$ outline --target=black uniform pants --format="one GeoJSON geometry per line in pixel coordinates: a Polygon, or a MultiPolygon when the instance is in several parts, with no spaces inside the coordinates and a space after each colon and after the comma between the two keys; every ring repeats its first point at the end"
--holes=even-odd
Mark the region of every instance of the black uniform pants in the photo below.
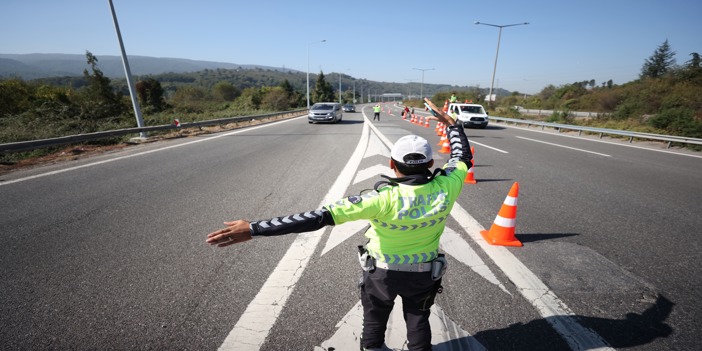
{"type": "Polygon", "coordinates": [[[380,121],[380,113],[378,112],[374,112],[374,115],[373,120],[377,119],[376,118],[380,121]]]}
{"type": "Polygon", "coordinates": [[[373,272],[363,272],[363,284],[361,288],[361,298],[364,311],[364,317],[362,339],[362,346],[366,348],[380,348],[383,344],[388,320],[393,307],[395,298],[399,295],[402,299],[403,307],[403,315],[406,322],[408,346],[410,351],[420,350],[425,351],[431,350],[431,331],[429,322],[430,308],[433,304],[436,293],[437,282],[432,280],[430,271],[421,273],[390,271],[376,268],[373,272]]]}

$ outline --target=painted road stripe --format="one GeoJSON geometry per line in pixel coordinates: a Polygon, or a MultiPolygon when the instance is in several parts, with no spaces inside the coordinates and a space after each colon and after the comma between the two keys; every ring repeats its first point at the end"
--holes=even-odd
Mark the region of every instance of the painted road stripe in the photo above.
{"type": "Polygon", "coordinates": [[[572,350],[614,350],[595,332],[581,325],[577,321],[574,313],[532,272],[506,248],[502,246],[494,246],[487,243],[479,233],[485,229],[456,201],[451,212],[452,216],[481,248],[495,263],[512,282],[525,299],[532,304],[540,314],[568,344],[572,350]]]}
{"type": "Polygon", "coordinates": [[[625,144],[621,143],[589,138],[580,136],[570,135],[563,133],[554,133],[546,131],[535,129],[531,129],[525,128],[509,125],[502,125],[508,128],[513,128],[532,132],[545,134],[557,136],[576,139],[586,141],[602,143],[619,146],[651,151],[683,156],[698,158],[702,158],[702,155],[692,154],[688,154],[674,151],[666,150],[662,150],[649,147],[645,147],[629,144],[625,144]]]}
{"type": "MultiPolygon", "coordinates": [[[[429,319],[432,335],[433,351],[483,351],[487,350],[478,340],[448,318],[440,306],[435,303],[430,309],[431,313],[429,319]]],[[[340,350],[358,350],[361,336],[363,316],[363,310],[361,300],[336,324],[337,331],[332,337],[315,347],[313,351],[340,350]]],[[[393,309],[387,324],[387,328],[385,336],[385,344],[383,350],[407,350],[407,332],[402,310],[402,299],[398,296],[395,300],[393,309]]]]}
{"type": "Polygon", "coordinates": [[[611,157],[611,155],[595,152],[583,149],[572,147],[554,143],[547,142],[539,140],[528,138],[517,136],[516,137],[516,138],[545,144],[559,147],[578,151],[594,154],[606,157],[611,157]]]}
{"type": "MultiPolygon", "coordinates": [[[[299,234],[291,246],[281,260],[225,339],[219,350],[259,350],[283,309],[297,282],[305,270],[310,259],[320,241],[325,228],[313,232],[299,234]]],[[[362,134],[358,144],[351,157],[322,201],[319,207],[337,200],[344,195],[358,169],[367,145],[369,136],[368,123],[364,123],[362,134]]]]}
{"type": "Polygon", "coordinates": [[[472,144],[479,145],[486,148],[490,149],[506,154],[510,153],[509,152],[493,147],[480,143],[470,140],[469,143],[472,144]]]}

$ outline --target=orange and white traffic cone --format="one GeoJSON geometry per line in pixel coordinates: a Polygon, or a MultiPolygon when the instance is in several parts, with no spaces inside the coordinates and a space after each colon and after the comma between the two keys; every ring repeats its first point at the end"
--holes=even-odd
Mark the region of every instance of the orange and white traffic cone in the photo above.
{"type": "Polygon", "coordinates": [[[444,132],[441,136],[441,137],[438,144],[437,145],[437,146],[441,146],[445,143],[444,142],[448,140],[447,137],[445,133],[444,132]]]}
{"type": "Polygon", "coordinates": [[[445,103],[442,110],[444,111],[442,112],[448,112],[448,100],[445,100],[445,103]]]}
{"type": "Polygon", "coordinates": [[[425,128],[429,128],[430,127],[430,123],[428,118],[426,118],[425,121],[424,126],[425,128]]]}
{"type": "Polygon", "coordinates": [[[464,183],[476,184],[477,182],[477,181],[474,177],[474,175],[473,166],[471,166],[468,171],[468,172],[464,181],[464,183]]]}
{"type": "Polygon", "coordinates": [[[440,151],[439,149],[439,153],[449,154],[451,152],[450,148],[450,144],[447,138],[442,137],[443,141],[442,147],[440,151]]]}
{"type": "Polygon", "coordinates": [[[517,209],[517,202],[519,186],[518,182],[515,182],[512,187],[492,225],[489,231],[485,230],[481,230],[481,234],[486,241],[491,245],[512,246],[522,247],[523,245],[515,236],[516,215],[517,209]]]}
{"type": "Polygon", "coordinates": [[[442,122],[437,122],[435,129],[435,133],[437,136],[441,136],[442,122]]]}

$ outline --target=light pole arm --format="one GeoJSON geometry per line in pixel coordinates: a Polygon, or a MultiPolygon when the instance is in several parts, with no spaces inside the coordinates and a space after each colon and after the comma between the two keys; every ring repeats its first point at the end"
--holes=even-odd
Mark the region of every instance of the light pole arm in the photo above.
{"type": "Polygon", "coordinates": [[[488,106],[491,106],[494,84],[495,77],[500,45],[502,29],[508,27],[522,25],[528,25],[530,22],[526,22],[506,25],[499,25],[484,23],[476,21],[474,24],[479,25],[483,25],[495,27],[499,28],[498,38],[493,70],[491,81],[490,89],[488,97],[488,106]]]}

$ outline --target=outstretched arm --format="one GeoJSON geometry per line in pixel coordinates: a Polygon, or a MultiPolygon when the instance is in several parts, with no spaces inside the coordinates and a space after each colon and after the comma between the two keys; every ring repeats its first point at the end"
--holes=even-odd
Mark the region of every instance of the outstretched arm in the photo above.
{"type": "Polygon", "coordinates": [[[266,236],[283,234],[308,232],[323,228],[324,226],[336,224],[331,214],[325,207],[318,210],[305,212],[288,216],[278,217],[266,220],[251,222],[240,220],[229,222],[223,222],[227,227],[208,234],[206,242],[219,247],[223,247],[249,240],[255,235],[262,235],[266,236]]]}

